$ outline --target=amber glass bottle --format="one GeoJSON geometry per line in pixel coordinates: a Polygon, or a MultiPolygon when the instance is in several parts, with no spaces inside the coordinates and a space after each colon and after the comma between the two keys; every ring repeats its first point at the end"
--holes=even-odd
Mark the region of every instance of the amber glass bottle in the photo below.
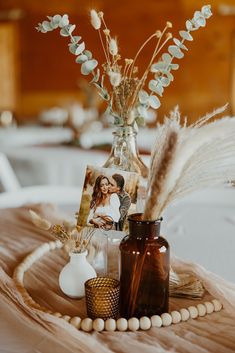
{"type": "Polygon", "coordinates": [[[121,256],[120,271],[120,315],[125,318],[146,316],[150,316],[156,314],[160,314],[168,311],[169,295],[169,269],[170,271],[169,247],[168,243],[164,238],[160,236],[160,228],[161,220],[151,221],[141,220],[142,214],[134,214],[128,217],[129,225],[129,234],[122,241],[120,245],[121,256]]]}

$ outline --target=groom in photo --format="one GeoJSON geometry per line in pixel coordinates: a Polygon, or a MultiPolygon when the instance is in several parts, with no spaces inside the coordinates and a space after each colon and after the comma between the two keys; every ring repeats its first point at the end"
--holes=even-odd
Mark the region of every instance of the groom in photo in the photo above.
{"type": "Polygon", "coordinates": [[[117,224],[116,230],[120,230],[121,231],[123,230],[123,226],[128,212],[128,210],[131,204],[131,200],[130,195],[126,192],[124,188],[125,184],[125,180],[123,176],[120,174],[114,174],[110,179],[110,193],[117,193],[118,196],[120,201],[120,206],[119,210],[121,215],[118,223],[117,224]]]}

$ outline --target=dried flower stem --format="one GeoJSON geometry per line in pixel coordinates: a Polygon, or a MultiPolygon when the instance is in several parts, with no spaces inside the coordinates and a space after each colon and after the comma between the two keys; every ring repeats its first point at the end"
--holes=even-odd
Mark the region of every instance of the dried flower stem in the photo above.
{"type": "Polygon", "coordinates": [[[107,54],[103,40],[100,28],[98,31],[100,40],[103,50],[109,69],[111,65],[108,54],[107,54]]]}
{"type": "Polygon", "coordinates": [[[142,45],[139,49],[134,58],[133,61],[131,68],[130,74],[129,76],[131,79],[133,72],[133,68],[134,70],[135,63],[139,55],[144,48],[151,40],[152,39],[157,36],[156,33],[156,32],[154,33],[149,37],[147,39],[142,45]]]}
{"type": "Polygon", "coordinates": [[[169,136],[167,141],[165,150],[163,154],[162,159],[159,166],[156,171],[154,167],[152,182],[150,186],[150,193],[146,201],[145,210],[144,209],[143,219],[148,220],[155,220],[159,218],[161,214],[159,212],[159,203],[156,204],[157,197],[159,196],[164,183],[164,179],[170,167],[171,162],[173,158],[175,149],[176,148],[177,138],[178,137],[176,132],[172,131],[169,136]]]}

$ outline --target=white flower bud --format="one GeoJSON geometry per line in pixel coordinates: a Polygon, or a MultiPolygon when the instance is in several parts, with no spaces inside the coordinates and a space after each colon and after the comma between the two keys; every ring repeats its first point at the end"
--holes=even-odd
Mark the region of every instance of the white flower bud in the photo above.
{"type": "Polygon", "coordinates": [[[130,110],[132,111],[130,112],[128,117],[127,120],[127,124],[130,125],[134,122],[135,118],[135,114],[134,110],[130,110]]]}
{"type": "Polygon", "coordinates": [[[111,85],[114,87],[116,87],[120,85],[121,81],[122,78],[120,73],[111,71],[109,73],[109,77],[111,85]]]}
{"type": "Polygon", "coordinates": [[[116,40],[112,38],[110,41],[109,46],[109,51],[112,56],[113,56],[117,55],[118,51],[117,41],[116,40]]]}
{"type": "Polygon", "coordinates": [[[100,17],[99,17],[97,12],[93,9],[90,12],[91,19],[91,23],[93,27],[97,30],[100,29],[101,25],[101,21],[100,17]]]}

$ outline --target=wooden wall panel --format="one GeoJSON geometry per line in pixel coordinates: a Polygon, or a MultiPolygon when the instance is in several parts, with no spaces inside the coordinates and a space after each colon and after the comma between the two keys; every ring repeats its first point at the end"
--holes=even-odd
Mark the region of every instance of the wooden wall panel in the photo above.
{"type": "MultiPolygon", "coordinates": [[[[72,0],[68,2],[57,0],[45,1],[15,0],[0,1],[0,11],[20,7],[24,10],[25,16],[19,23],[20,49],[19,63],[21,68],[20,85],[20,99],[17,107],[18,115],[23,119],[36,118],[40,110],[69,100],[80,96],[78,82],[81,78],[80,67],[74,61],[74,56],[67,51],[67,39],[60,37],[58,33],[49,33],[45,35],[37,32],[34,27],[48,15],[52,15],[56,13],[68,13],[77,26],[79,32],[85,40],[87,45],[102,62],[103,58],[97,34],[89,24],[88,9],[94,7],[104,11],[106,20],[113,34],[117,34],[121,52],[123,57],[133,57],[138,48],[147,37],[158,28],[162,28],[166,20],[172,21],[174,25],[173,32],[176,36],[178,31],[184,27],[185,19],[190,18],[195,10],[204,5],[204,1],[196,0],[132,0],[119,1],[113,0],[94,0],[90,1],[80,0],[72,0]]],[[[184,116],[187,115],[192,120],[212,109],[231,101],[231,75],[232,35],[235,30],[235,16],[222,16],[217,9],[222,1],[215,0],[210,2],[213,9],[214,15],[208,22],[207,26],[194,33],[194,41],[188,44],[189,50],[184,59],[179,61],[180,69],[175,75],[175,81],[166,89],[158,115],[160,119],[170,111],[178,103],[184,116]]],[[[151,54],[151,46],[148,46],[138,63],[141,70],[145,67],[151,54]]],[[[227,0],[226,4],[235,6],[235,0],[227,0]]]]}
{"type": "Polygon", "coordinates": [[[16,61],[17,43],[17,32],[14,24],[10,23],[0,23],[0,110],[9,110],[14,111],[17,107],[17,98],[18,76],[17,69],[18,65],[16,61]]]}

